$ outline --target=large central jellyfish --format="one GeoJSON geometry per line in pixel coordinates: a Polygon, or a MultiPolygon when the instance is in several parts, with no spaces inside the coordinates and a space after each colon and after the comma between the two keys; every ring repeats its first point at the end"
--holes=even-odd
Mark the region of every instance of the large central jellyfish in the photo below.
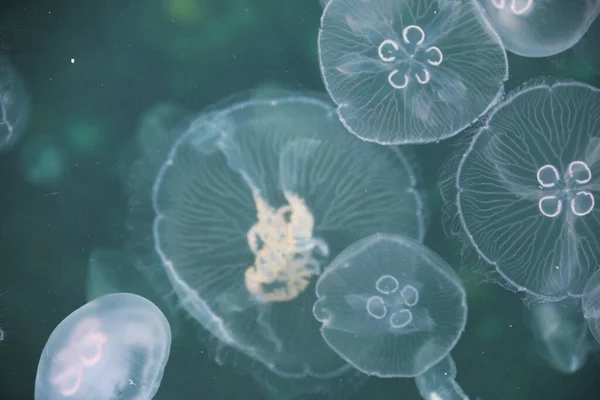
{"type": "Polygon", "coordinates": [[[364,140],[387,144],[434,142],[457,134],[499,101],[504,82],[508,76],[508,66],[505,51],[498,37],[478,4],[470,0],[330,0],[324,9],[318,41],[320,62],[323,79],[328,92],[337,105],[340,119],[349,131],[364,140]]]}
{"type": "MultiPolygon", "coordinates": [[[[311,311],[315,299],[314,283],[334,255],[356,240],[378,231],[404,234],[420,241],[424,233],[421,199],[415,188],[415,175],[401,150],[363,142],[348,134],[335,116],[335,110],[326,103],[311,97],[292,97],[247,100],[220,111],[205,114],[194,120],[184,132],[176,132],[172,148],[162,163],[152,189],[155,246],[165,272],[183,308],[219,340],[258,361],[277,375],[289,378],[329,378],[349,370],[347,364],[325,345],[311,311]]],[[[158,152],[152,152],[147,158],[157,157],[158,152]]],[[[146,172],[143,161],[138,171],[146,172]]]]}
{"type": "Polygon", "coordinates": [[[475,136],[460,162],[455,182],[458,217],[469,241],[483,259],[493,266],[498,274],[510,287],[544,299],[557,300],[571,296],[580,297],[587,281],[598,267],[600,259],[600,211],[597,200],[600,193],[600,90],[580,83],[557,83],[552,85],[540,83],[529,85],[509,98],[493,112],[486,124],[475,136]]]}

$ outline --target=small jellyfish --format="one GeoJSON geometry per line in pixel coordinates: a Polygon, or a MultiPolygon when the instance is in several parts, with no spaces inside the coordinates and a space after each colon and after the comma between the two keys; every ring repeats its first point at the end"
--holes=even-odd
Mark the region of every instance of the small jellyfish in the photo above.
{"type": "Polygon", "coordinates": [[[101,297],[84,305],[65,318],[52,332],[42,352],[38,366],[35,385],[35,400],[82,399],[110,399],[147,400],[152,398],[159,388],[165,366],[169,357],[171,338],[169,325],[165,317],[154,304],[142,297],[133,294],[119,293],[101,297]]]}
{"type": "Polygon", "coordinates": [[[510,288],[544,300],[558,300],[571,296],[580,296],[586,283],[597,267],[600,259],[600,209],[597,201],[600,191],[600,91],[590,86],[574,82],[553,84],[537,83],[528,85],[511,96],[492,112],[485,126],[476,133],[459,162],[455,185],[457,215],[465,237],[483,260],[494,268],[496,278],[510,288]]]}
{"type": "Polygon", "coordinates": [[[457,369],[452,357],[448,355],[438,363],[422,374],[416,377],[415,380],[418,390],[424,400],[470,400],[464,392],[460,386],[456,382],[457,369]]]}
{"type": "Polygon", "coordinates": [[[584,316],[587,321],[590,331],[596,340],[600,343],[600,270],[597,270],[591,277],[587,283],[584,290],[582,304],[584,316]]]}
{"type": "Polygon", "coordinates": [[[467,308],[465,291],[460,279],[447,263],[420,243],[399,235],[375,234],[353,244],[338,255],[320,277],[316,286],[317,299],[313,308],[314,317],[322,323],[321,333],[326,342],[346,361],[363,373],[380,377],[414,377],[423,373],[448,356],[460,337],[466,324],[467,308]]]}
{"type": "Polygon", "coordinates": [[[9,62],[4,56],[0,56],[0,151],[10,148],[17,140],[24,128],[28,116],[29,108],[29,99],[22,82],[20,78],[9,62]]]}
{"type": "Polygon", "coordinates": [[[477,0],[482,4],[501,38],[506,50],[525,57],[545,57],[557,54],[574,46],[582,37],[600,11],[600,0],[477,0]]]}
{"type": "Polygon", "coordinates": [[[453,0],[331,0],[324,9],[318,41],[321,71],[327,91],[338,107],[339,118],[348,130],[363,140],[386,144],[398,144],[435,142],[459,133],[499,101],[508,73],[508,65],[505,51],[497,34],[493,29],[480,6],[473,1],[453,0]]]}
{"type": "Polygon", "coordinates": [[[587,325],[582,312],[580,303],[578,299],[568,298],[558,302],[530,304],[526,310],[526,316],[533,334],[534,342],[537,353],[553,368],[562,373],[568,374],[576,372],[583,367],[592,348],[587,325]]]}
{"type": "Polygon", "coordinates": [[[332,106],[314,97],[288,95],[283,97],[255,98],[198,116],[184,131],[171,131],[173,147],[147,153],[132,173],[132,198],[136,206],[130,222],[140,242],[148,242],[151,232],[141,230],[149,223],[149,213],[155,214],[153,229],[155,248],[161,263],[142,265],[141,269],[151,276],[157,268],[164,273],[183,309],[223,344],[244,354],[252,361],[251,371],[265,367],[268,374],[294,381],[308,380],[321,382],[353,370],[323,340],[311,312],[315,297],[313,288],[318,277],[337,253],[360,238],[379,231],[404,234],[421,241],[424,233],[424,214],[414,172],[404,150],[385,147],[357,140],[348,134],[337,118],[332,106]],[[148,178],[148,171],[156,173],[150,189],[139,183],[148,178]],[[152,209],[141,212],[144,204],[152,209]]]}

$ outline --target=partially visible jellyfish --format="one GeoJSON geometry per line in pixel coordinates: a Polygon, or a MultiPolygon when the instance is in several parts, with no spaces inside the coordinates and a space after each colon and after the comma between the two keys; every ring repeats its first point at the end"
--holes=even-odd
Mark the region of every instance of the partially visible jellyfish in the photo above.
{"type": "MultiPolygon", "coordinates": [[[[417,241],[403,236],[386,234],[375,234],[353,244],[338,255],[320,277],[316,286],[317,300],[312,311],[316,319],[322,323],[321,332],[326,342],[343,358],[354,367],[365,374],[381,377],[415,377],[425,373],[418,383],[422,393],[449,391],[456,384],[443,378],[443,371],[453,373],[453,363],[448,357],[464,330],[467,316],[467,308],[465,290],[460,279],[448,264],[437,255],[417,241]]],[[[458,387],[455,393],[463,393],[458,387]]]]}
{"type": "Polygon", "coordinates": [[[105,248],[97,248],[90,253],[86,281],[86,301],[91,301],[109,294],[125,292],[136,294],[149,300],[165,313],[169,321],[172,337],[176,339],[180,329],[180,322],[178,318],[170,318],[178,313],[174,305],[159,298],[151,284],[140,272],[135,266],[135,262],[129,253],[124,250],[105,248]]]}
{"type": "Polygon", "coordinates": [[[540,357],[546,361],[553,369],[566,374],[574,373],[583,367],[592,348],[587,325],[582,312],[579,300],[569,298],[559,302],[541,303],[530,304],[526,310],[528,322],[532,331],[536,350],[540,357]]]}
{"type": "Polygon", "coordinates": [[[23,130],[28,116],[29,108],[29,99],[21,79],[13,68],[8,60],[4,56],[0,56],[0,151],[7,149],[15,143],[23,130]]]}
{"type": "Polygon", "coordinates": [[[465,238],[483,260],[494,268],[494,278],[508,287],[542,300],[558,300],[571,296],[580,297],[586,283],[600,262],[600,209],[597,200],[600,195],[600,91],[590,86],[574,82],[560,82],[555,84],[533,83],[516,92],[493,111],[486,123],[474,136],[465,153],[459,156],[458,169],[455,179],[441,180],[455,186],[456,211],[465,238]]]}
{"type": "Polygon", "coordinates": [[[452,358],[449,354],[444,359],[428,370],[415,378],[416,385],[421,396],[424,400],[468,400],[468,398],[460,386],[456,383],[457,368],[452,358]]]}
{"type": "Polygon", "coordinates": [[[588,323],[589,329],[596,340],[600,343],[600,270],[597,270],[592,276],[587,283],[584,290],[582,304],[584,316],[588,323]]]}
{"type": "Polygon", "coordinates": [[[321,71],[327,91],[337,105],[340,119],[348,130],[363,140],[384,144],[420,143],[433,142],[453,136],[463,130],[500,100],[504,83],[508,77],[508,65],[505,51],[498,36],[478,4],[469,0],[331,0],[324,9],[318,41],[321,71]]]}
{"type": "Polygon", "coordinates": [[[600,1],[595,0],[477,0],[483,5],[499,34],[506,49],[511,52],[526,57],[547,57],[564,51],[572,47],[580,40],[600,11],[600,1]]]}
{"type": "Polygon", "coordinates": [[[130,224],[140,242],[147,241],[150,232],[142,230],[152,221],[143,202],[154,211],[154,240],[161,262],[158,266],[152,263],[139,266],[149,274],[156,274],[156,268],[166,275],[184,310],[223,344],[253,359],[253,371],[264,367],[270,374],[298,382],[307,380],[323,382],[353,370],[323,341],[311,312],[315,297],[313,288],[317,278],[337,253],[360,238],[379,231],[404,234],[421,241],[424,234],[424,213],[415,174],[404,150],[362,142],[347,134],[330,105],[313,97],[288,96],[268,99],[256,98],[201,115],[182,132],[166,132],[174,143],[169,151],[147,153],[132,173],[132,200],[136,205],[130,224]],[[161,167],[151,187],[140,185],[157,166],[161,167]]]}
{"type": "Polygon", "coordinates": [[[320,3],[323,8],[326,6],[329,1],[330,0],[319,0],[320,3]]]}
{"type": "Polygon", "coordinates": [[[104,296],[86,304],[67,316],[52,332],[42,352],[38,366],[35,385],[35,400],[80,399],[113,399],[142,400],[152,399],[159,388],[170,351],[171,337],[169,325],[165,317],[154,304],[142,297],[132,294],[121,293],[104,296]]]}

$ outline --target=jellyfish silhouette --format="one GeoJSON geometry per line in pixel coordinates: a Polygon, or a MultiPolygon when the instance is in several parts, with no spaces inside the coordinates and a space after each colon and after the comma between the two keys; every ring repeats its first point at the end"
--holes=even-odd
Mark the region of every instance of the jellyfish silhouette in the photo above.
{"type": "Polygon", "coordinates": [[[584,316],[587,321],[590,331],[596,340],[596,341],[600,342],[600,270],[597,270],[591,277],[587,283],[584,290],[582,304],[584,316]]]}
{"type": "Polygon", "coordinates": [[[10,148],[17,140],[23,130],[28,116],[29,108],[29,99],[22,82],[20,78],[8,60],[4,56],[0,56],[0,151],[10,148]]]}
{"type": "MultiPolygon", "coordinates": [[[[438,256],[417,241],[398,235],[376,234],[356,242],[339,254],[319,278],[316,288],[317,298],[313,310],[314,317],[322,324],[321,333],[326,342],[343,358],[361,372],[381,377],[414,377],[422,374],[448,356],[460,337],[466,324],[467,310],[465,291],[459,278],[451,268],[438,256]]],[[[428,381],[435,375],[431,375],[422,382],[428,381]]]]}
{"type": "Polygon", "coordinates": [[[169,325],[165,317],[154,304],[142,297],[133,294],[119,293],[101,297],[84,305],[65,318],[52,332],[42,352],[38,366],[35,385],[35,399],[53,400],[64,399],[111,399],[144,400],[151,399],[159,388],[170,351],[171,337],[169,325]]]}
{"type": "Polygon", "coordinates": [[[501,38],[506,50],[519,55],[529,57],[547,57],[565,51],[578,43],[600,11],[600,1],[594,0],[478,0],[484,7],[501,38]]]}
{"type": "Polygon", "coordinates": [[[457,172],[454,179],[441,179],[454,187],[457,217],[467,242],[485,262],[494,268],[491,276],[507,287],[542,300],[558,300],[571,296],[580,297],[586,283],[598,266],[600,253],[600,212],[596,200],[600,194],[600,90],[574,81],[550,84],[534,82],[517,91],[492,112],[486,124],[474,135],[465,152],[459,156],[457,172]]]}
{"type": "Polygon", "coordinates": [[[424,400],[467,400],[469,399],[456,381],[457,369],[452,357],[448,355],[438,363],[422,374],[416,377],[415,380],[418,390],[424,400]]]}
{"type": "MultiPolygon", "coordinates": [[[[278,98],[256,98],[200,115],[182,132],[171,132],[176,138],[170,151],[160,162],[160,169],[153,184],[151,200],[155,216],[153,225],[155,246],[161,261],[158,267],[164,273],[184,310],[223,344],[255,360],[252,370],[262,367],[270,374],[292,380],[327,380],[352,370],[323,340],[311,312],[315,297],[313,289],[316,279],[334,255],[353,242],[378,230],[402,233],[420,240],[424,233],[423,209],[415,175],[404,151],[362,142],[347,134],[330,105],[314,97],[292,95],[278,98]]],[[[150,152],[132,174],[132,181],[137,183],[156,161],[157,152],[150,152]]],[[[147,190],[135,185],[133,195],[140,211],[147,190]]],[[[146,226],[148,216],[144,213],[132,219],[132,226],[146,226]]],[[[150,263],[139,267],[154,275],[157,266],[150,263]]]]}
{"type": "Polygon", "coordinates": [[[527,306],[526,314],[533,336],[536,351],[553,369],[566,374],[574,373],[583,367],[592,348],[592,341],[589,335],[587,324],[584,318],[579,299],[568,298],[558,302],[536,303],[527,306]]]}
{"type": "Polygon", "coordinates": [[[331,0],[324,8],[318,42],[321,71],[327,91],[338,107],[339,118],[348,130],[363,140],[386,144],[418,143],[433,142],[450,137],[460,132],[499,101],[508,72],[506,53],[497,34],[476,2],[458,0],[331,0]]]}

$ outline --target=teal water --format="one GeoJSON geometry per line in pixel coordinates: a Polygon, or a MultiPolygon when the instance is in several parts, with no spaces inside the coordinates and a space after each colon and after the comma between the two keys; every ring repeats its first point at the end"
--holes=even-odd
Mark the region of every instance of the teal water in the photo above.
{"type": "MultiPolygon", "coordinates": [[[[6,335],[0,346],[0,400],[32,399],[38,358],[50,333],[63,318],[86,302],[85,288],[91,252],[98,247],[122,248],[127,240],[126,221],[128,210],[125,188],[127,172],[137,154],[132,142],[141,116],[150,107],[166,100],[189,110],[200,110],[230,95],[265,85],[277,85],[292,90],[325,92],[318,69],[317,38],[321,8],[317,0],[140,0],[99,2],[72,0],[57,2],[4,0],[0,6],[0,52],[8,57],[22,77],[31,102],[28,126],[16,146],[0,155],[0,321],[6,335]]],[[[452,353],[458,368],[458,381],[469,396],[485,400],[600,399],[600,358],[592,354],[584,368],[571,375],[554,371],[535,353],[524,316],[524,306],[519,295],[482,281],[461,258],[461,243],[445,235],[442,225],[442,203],[437,186],[440,169],[453,151],[456,139],[440,143],[415,147],[431,221],[424,243],[443,257],[459,273],[467,289],[469,311],[466,331],[452,353]]],[[[264,388],[271,384],[269,377],[253,377],[240,362],[215,363],[216,344],[189,321],[177,315],[177,329],[165,375],[156,399],[285,399],[287,390],[271,392],[264,388]]],[[[571,50],[548,59],[528,59],[509,55],[510,73],[507,89],[512,90],[531,78],[549,76],[574,79],[600,87],[600,79],[577,53],[571,50]]],[[[357,388],[352,380],[334,382],[328,394],[330,398],[382,400],[392,399],[415,400],[420,398],[412,379],[367,379],[357,388]]],[[[152,294],[152,287],[142,281],[140,291],[152,294]]]]}

